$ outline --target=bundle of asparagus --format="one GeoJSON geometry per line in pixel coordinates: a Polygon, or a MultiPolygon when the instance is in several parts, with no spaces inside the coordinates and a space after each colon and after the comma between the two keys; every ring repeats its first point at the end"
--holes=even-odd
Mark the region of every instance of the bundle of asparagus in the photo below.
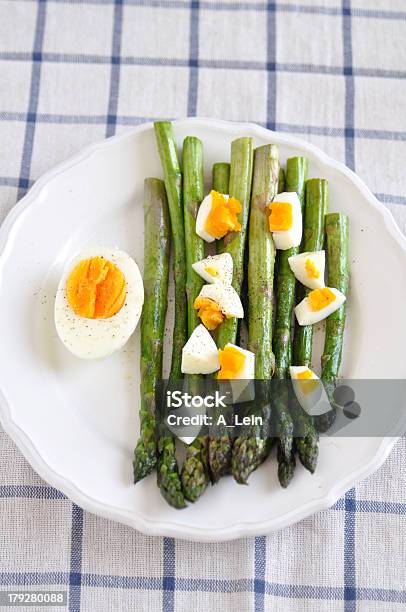
{"type": "MultiPolygon", "coordinates": [[[[294,474],[296,452],[302,464],[311,472],[315,471],[318,455],[318,430],[328,429],[334,418],[334,410],[322,417],[310,417],[295,399],[290,398],[286,382],[292,362],[310,368],[312,357],[313,325],[296,325],[293,340],[292,313],[295,302],[296,280],[288,259],[302,251],[320,251],[326,237],[328,264],[328,285],[347,295],[349,274],[348,253],[348,218],[338,213],[327,214],[328,184],[324,179],[307,179],[307,160],[301,156],[287,159],[286,175],[280,166],[277,146],[270,144],[253,149],[252,138],[240,138],[232,142],[230,164],[222,162],[213,165],[211,186],[219,194],[228,194],[242,206],[237,218],[242,230],[229,232],[216,243],[217,254],[228,253],[233,259],[233,289],[240,295],[245,292],[244,271],[247,267],[245,301],[248,305],[248,347],[255,355],[255,380],[281,380],[281,387],[270,398],[267,385],[258,385],[255,401],[249,404],[249,414],[262,416],[263,426],[248,425],[234,441],[224,425],[215,425],[208,435],[199,435],[186,449],[186,457],[179,472],[174,436],[166,429],[157,428],[156,407],[157,382],[162,378],[163,343],[169,271],[170,234],[173,247],[173,271],[175,286],[175,318],[173,333],[170,382],[183,379],[181,367],[182,351],[187,339],[200,323],[195,304],[204,284],[191,265],[205,258],[205,243],[196,232],[196,217],[204,196],[202,143],[197,137],[186,137],[183,144],[183,177],[171,122],[157,122],[154,127],[165,180],[145,179],[144,212],[145,233],[144,252],[144,274],[145,302],[141,320],[141,381],[140,436],[134,454],[134,476],[136,483],[157,467],[157,483],[165,500],[175,508],[185,508],[186,500],[195,502],[207,488],[210,478],[214,483],[231,471],[236,482],[245,484],[249,476],[268,455],[272,442],[270,435],[271,410],[276,429],[278,476],[282,487],[288,486],[294,474]],[[302,208],[304,227],[302,246],[276,251],[269,223],[268,207],[277,193],[296,192],[302,208]],[[275,328],[273,332],[274,276],[276,297],[275,328]]],[[[340,366],[345,320],[345,303],[327,318],[325,343],[322,359],[322,379],[331,402],[340,366]]],[[[219,350],[238,339],[238,319],[234,317],[224,319],[217,331],[216,338],[219,350]]],[[[200,374],[186,374],[189,391],[200,389],[204,377],[200,374]]],[[[298,287],[299,298],[309,295],[309,289],[298,287]]]]}

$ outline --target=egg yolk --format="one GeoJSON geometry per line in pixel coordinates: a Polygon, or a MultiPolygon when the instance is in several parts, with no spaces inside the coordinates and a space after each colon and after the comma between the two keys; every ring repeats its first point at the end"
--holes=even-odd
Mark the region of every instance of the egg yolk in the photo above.
{"type": "Polygon", "coordinates": [[[198,311],[198,315],[205,327],[209,330],[213,330],[224,321],[224,316],[220,308],[217,303],[209,298],[203,298],[198,296],[195,300],[194,304],[194,308],[198,311]]]}
{"type": "Polygon", "coordinates": [[[124,275],[116,265],[102,257],[97,256],[92,258],[80,261],[69,275],[66,286],[67,298],[69,304],[73,311],[79,316],[92,319],[109,318],[118,313],[125,303],[126,295],[126,283],[124,275]]]}
{"type": "Polygon", "coordinates": [[[308,277],[311,278],[317,279],[321,276],[319,271],[311,259],[307,258],[305,262],[305,269],[308,277]]]}
{"type": "Polygon", "coordinates": [[[226,199],[224,195],[212,190],[211,195],[212,200],[211,209],[207,217],[205,224],[205,230],[214,238],[219,239],[223,237],[230,231],[241,231],[241,227],[237,216],[242,210],[240,202],[235,198],[231,197],[226,199]]]}
{"type": "Polygon", "coordinates": [[[206,265],[205,270],[206,272],[212,276],[218,276],[218,271],[214,268],[207,266],[206,265]]]}
{"type": "Polygon", "coordinates": [[[301,381],[305,381],[304,384],[302,382],[301,385],[302,391],[306,394],[313,392],[313,390],[317,388],[319,382],[317,379],[313,379],[313,373],[308,369],[300,372],[296,375],[297,379],[301,381]],[[310,381],[312,382],[307,382],[310,381]]]}
{"type": "Polygon", "coordinates": [[[301,380],[310,379],[312,378],[312,372],[308,369],[301,372],[297,373],[297,378],[301,380]]]}
{"type": "Polygon", "coordinates": [[[219,354],[220,370],[217,376],[218,379],[227,380],[235,379],[244,366],[247,357],[238,349],[232,346],[226,346],[223,350],[219,350],[219,354]]]}
{"type": "Polygon", "coordinates": [[[310,306],[313,311],[319,311],[325,308],[336,299],[336,295],[327,287],[323,287],[325,288],[316,289],[310,292],[308,295],[310,306]]]}
{"type": "Polygon", "coordinates": [[[284,231],[288,230],[292,227],[293,223],[293,218],[292,205],[287,202],[277,202],[273,201],[269,206],[271,213],[269,216],[269,228],[271,232],[278,231],[284,231]]]}

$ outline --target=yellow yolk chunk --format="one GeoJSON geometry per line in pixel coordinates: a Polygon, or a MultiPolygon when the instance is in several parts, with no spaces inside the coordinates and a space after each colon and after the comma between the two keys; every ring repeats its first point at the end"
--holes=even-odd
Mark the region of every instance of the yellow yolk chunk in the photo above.
{"type": "Polygon", "coordinates": [[[241,231],[241,226],[238,220],[237,216],[241,211],[241,203],[235,198],[231,197],[227,200],[223,195],[213,190],[211,191],[212,203],[210,213],[209,213],[205,223],[205,230],[212,236],[217,239],[224,237],[229,231],[241,231]]]}
{"type": "Polygon", "coordinates": [[[226,347],[222,350],[219,350],[219,354],[220,370],[217,376],[218,379],[227,380],[235,379],[244,366],[246,360],[246,356],[233,346],[226,347]]]}
{"type": "Polygon", "coordinates": [[[297,378],[301,380],[310,379],[312,378],[312,373],[308,368],[307,370],[297,373],[297,378]]]}
{"type": "Polygon", "coordinates": [[[269,216],[269,228],[271,232],[278,231],[284,231],[288,230],[292,227],[293,223],[293,218],[292,205],[287,202],[272,202],[269,206],[271,213],[269,216]]]}
{"type": "Polygon", "coordinates": [[[123,307],[126,297],[126,283],[124,275],[115,264],[101,257],[94,257],[79,262],[70,274],[67,281],[66,288],[68,302],[73,311],[79,316],[92,319],[113,317],[123,307]]]}
{"type": "Polygon", "coordinates": [[[323,288],[314,290],[309,293],[308,297],[310,304],[310,306],[313,311],[319,311],[326,307],[336,299],[336,296],[329,288],[325,287],[323,288]]]}
{"type": "Polygon", "coordinates": [[[319,381],[316,379],[312,379],[313,376],[311,371],[308,369],[297,374],[297,379],[306,382],[301,383],[302,391],[306,394],[313,392],[313,390],[317,388],[319,381]]]}
{"type": "Polygon", "coordinates": [[[207,266],[206,265],[205,270],[206,272],[212,276],[218,276],[218,271],[214,268],[207,266]]]}
{"type": "Polygon", "coordinates": [[[208,298],[197,297],[194,303],[194,308],[198,311],[198,315],[205,327],[209,330],[213,330],[224,321],[224,316],[220,308],[216,302],[208,298]]]}
{"type": "Polygon", "coordinates": [[[311,259],[307,258],[305,262],[305,269],[309,278],[313,278],[317,279],[321,276],[319,271],[311,259]]]}

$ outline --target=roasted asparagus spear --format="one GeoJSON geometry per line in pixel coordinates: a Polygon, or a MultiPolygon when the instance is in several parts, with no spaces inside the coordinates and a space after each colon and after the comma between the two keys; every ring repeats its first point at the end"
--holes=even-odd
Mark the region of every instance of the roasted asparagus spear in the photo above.
{"type": "MultiPolygon", "coordinates": [[[[241,231],[228,234],[217,245],[218,253],[227,252],[232,255],[234,267],[233,280],[233,286],[240,294],[244,272],[244,257],[250,200],[253,163],[253,145],[252,138],[243,137],[233,141],[231,145],[231,157],[228,192],[231,197],[235,197],[241,203],[242,209],[239,215],[239,221],[241,225],[241,231]]],[[[217,430],[216,435],[209,442],[209,457],[212,479],[216,482],[231,469],[231,453],[232,441],[228,434],[227,429],[223,428],[223,432],[217,430]]],[[[233,318],[223,322],[218,330],[217,341],[219,348],[223,349],[227,343],[235,343],[237,338],[238,320],[233,318]]],[[[222,168],[217,164],[213,170],[214,189],[221,191],[225,190],[227,173],[226,164],[221,164],[222,168]]]]}
{"type": "Polygon", "coordinates": [[[144,286],[145,297],[141,320],[141,348],[140,369],[141,379],[140,436],[134,452],[134,479],[136,483],[154,470],[157,460],[155,400],[155,394],[157,381],[162,378],[163,343],[167,304],[170,240],[170,228],[166,194],[164,183],[158,179],[146,178],[144,186],[144,286]]]}
{"type": "MultiPolygon", "coordinates": [[[[191,264],[204,258],[204,242],[196,233],[196,218],[199,206],[204,196],[203,167],[203,149],[202,142],[196,137],[186,137],[183,144],[183,197],[185,232],[188,316],[188,331],[189,337],[200,322],[193,306],[203,284],[201,277],[193,269],[191,264]]],[[[204,492],[209,482],[207,450],[207,436],[203,435],[196,438],[187,448],[186,455],[181,474],[182,486],[185,497],[194,503],[204,492]]],[[[187,375],[190,393],[199,383],[200,375],[187,375]]]]}
{"type": "MultiPolygon", "coordinates": [[[[343,341],[346,313],[346,303],[326,319],[325,343],[322,358],[322,378],[329,400],[332,405],[332,410],[325,414],[315,419],[319,431],[326,431],[331,425],[335,417],[334,392],[341,362],[343,341]]],[[[325,224],[327,255],[327,267],[328,285],[338,289],[347,296],[349,285],[349,255],[348,251],[349,241],[349,228],[348,217],[340,213],[330,213],[325,216],[325,224]]]]}
{"type": "MultiPolygon", "coordinates": [[[[267,380],[272,377],[274,368],[274,356],[272,350],[273,282],[275,255],[275,249],[271,233],[268,225],[267,206],[278,191],[279,163],[278,148],[274,145],[265,145],[255,150],[253,183],[250,212],[249,225],[248,295],[249,301],[248,326],[248,347],[255,355],[255,379],[260,380],[267,380]]],[[[249,428],[235,440],[232,453],[232,473],[237,482],[245,484],[250,474],[263,460],[270,443],[269,437],[253,428],[249,428]]],[[[253,410],[262,413],[264,419],[269,419],[269,398],[259,384],[260,395],[254,401],[253,410]]]]}
{"type": "MultiPolygon", "coordinates": [[[[292,313],[295,301],[296,280],[288,262],[289,257],[299,252],[299,246],[286,250],[281,250],[277,253],[276,268],[276,279],[277,283],[276,298],[276,320],[274,336],[275,371],[274,377],[278,380],[285,381],[289,378],[289,368],[291,364],[292,330],[292,313]]],[[[289,410],[289,395],[286,381],[274,386],[274,419],[278,442],[278,475],[282,486],[287,487],[293,475],[295,466],[293,448],[293,420],[289,410]]],[[[305,183],[307,176],[308,163],[306,157],[292,157],[287,160],[285,182],[285,190],[289,192],[296,192],[301,203],[302,212],[304,207],[305,183]]],[[[279,193],[283,189],[279,185],[279,193]]]]}

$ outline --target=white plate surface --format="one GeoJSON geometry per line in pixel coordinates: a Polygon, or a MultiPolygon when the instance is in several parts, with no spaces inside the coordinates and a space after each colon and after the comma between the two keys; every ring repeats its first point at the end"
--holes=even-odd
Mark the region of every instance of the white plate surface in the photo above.
{"type": "MultiPolygon", "coordinates": [[[[122,351],[104,360],[89,362],[79,361],[68,353],[57,338],[53,318],[54,295],[65,260],[90,244],[116,245],[129,252],[143,269],[143,177],[162,175],[151,124],[147,124],[89,148],[42,177],[12,211],[0,230],[0,414],[4,427],[39,474],[86,510],[134,527],[146,533],[173,536],[193,540],[215,541],[260,534],[286,526],[330,505],[351,486],[380,466],[392,448],[394,438],[322,438],[319,465],[313,477],[300,466],[290,487],[283,491],[277,482],[274,458],[267,461],[251,478],[249,487],[240,487],[227,477],[218,486],[210,487],[198,503],[178,512],[162,500],[153,474],[135,487],[132,483],[132,451],[138,435],[139,373],[139,330],[122,351]]],[[[309,157],[311,176],[326,177],[330,183],[330,211],[342,211],[350,216],[351,285],[342,375],[348,378],[406,378],[404,307],[406,300],[406,242],[391,217],[356,175],[312,145],[284,134],[273,133],[258,126],[201,119],[189,119],[174,123],[180,145],[185,135],[196,135],[204,141],[207,189],[213,162],[229,159],[230,140],[243,135],[254,136],[256,146],[270,141],[279,144],[282,160],[299,153],[309,157]]]]}

